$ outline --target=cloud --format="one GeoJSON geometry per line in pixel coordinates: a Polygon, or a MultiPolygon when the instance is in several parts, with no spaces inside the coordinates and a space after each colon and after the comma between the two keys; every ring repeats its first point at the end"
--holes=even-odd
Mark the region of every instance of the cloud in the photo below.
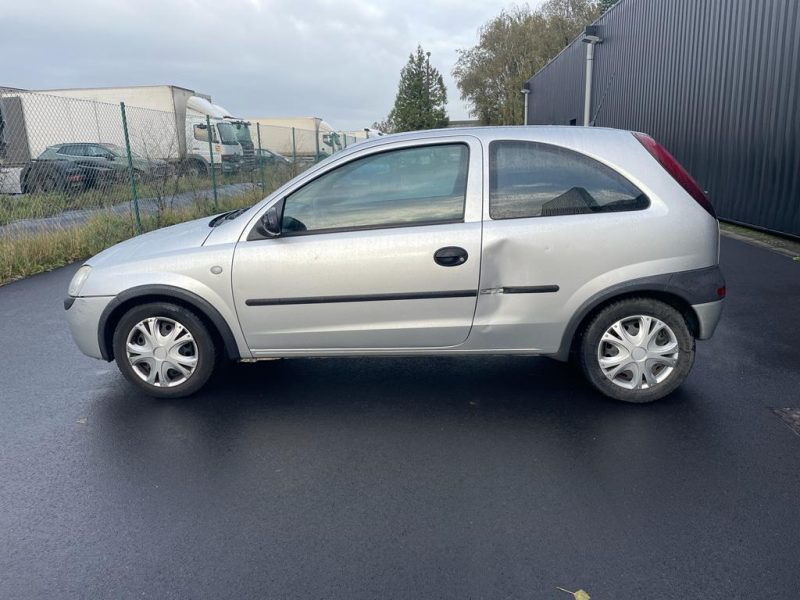
{"type": "Polygon", "coordinates": [[[501,10],[502,4],[456,0],[225,0],[143,0],[116,2],[109,0],[38,0],[34,2],[0,0],[0,12],[3,16],[0,54],[3,58],[3,85],[33,89],[160,84],[175,84],[207,93],[234,113],[247,116],[319,115],[339,128],[361,128],[386,116],[393,102],[400,70],[418,42],[432,53],[432,61],[446,77],[451,119],[468,117],[450,73],[456,59],[456,49],[475,44],[478,27],[501,10]]]}

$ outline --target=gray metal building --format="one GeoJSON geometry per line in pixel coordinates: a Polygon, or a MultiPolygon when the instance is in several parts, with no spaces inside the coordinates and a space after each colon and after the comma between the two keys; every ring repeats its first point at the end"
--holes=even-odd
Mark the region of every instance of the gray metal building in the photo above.
{"type": "MultiPolygon", "coordinates": [[[[621,0],[595,23],[595,34],[603,41],[595,45],[589,116],[591,124],[647,132],[666,147],[706,189],[721,218],[800,237],[800,29],[800,0],[621,0]]],[[[583,124],[587,47],[582,35],[525,84],[529,91],[527,118],[529,124],[583,124]]]]}

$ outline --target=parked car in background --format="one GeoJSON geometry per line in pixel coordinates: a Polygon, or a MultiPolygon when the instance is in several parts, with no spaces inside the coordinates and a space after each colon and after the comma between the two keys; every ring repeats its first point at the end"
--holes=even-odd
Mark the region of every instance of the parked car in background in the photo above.
{"type": "Polygon", "coordinates": [[[671,393],[687,378],[695,358],[695,340],[711,338],[721,315],[725,286],[719,267],[719,229],[714,210],[698,185],[660,145],[646,135],[600,128],[520,127],[459,129],[405,133],[363,142],[304,172],[253,207],[148,233],[117,245],[88,260],[73,277],[65,303],[72,335],[85,355],[116,361],[126,378],[154,397],[179,397],[198,391],[210,376],[218,357],[250,361],[280,357],[364,355],[541,355],[563,360],[574,357],[591,383],[606,396],[629,402],[650,402],[671,393]]]}
{"type": "MultiPolygon", "coordinates": [[[[67,160],[83,166],[105,169],[111,169],[111,179],[122,182],[128,178],[128,160],[126,150],[114,144],[106,143],[66,143],[48,147],[39,157],[39,160],[67,160]]],[[[139,179],[150,179],[171,174],[171,167],[166,161],[158,159],[149,159],[132,152],[131,161],[135,176],[139,179]]],[[[95,182],[100,183],[105,181],[99,178],[95,182]]]]}
{"type": "Polygon", "coordinates": [[[75,192],[85,190],[98,175],[93,169],[84,167],[67,160],[33,160],[24,167],[20,174],[20,180],[21,190],[23,194],[38,193],[65,192],[75,192]]]}
{"type": "Polygon", "coordinates": [[[132,130],[130,141],[133,151],[148,158],[167,160],[178,172],[198,175],[209,175],[213,148],[213,164],[218,171],[229,173],[239,171],[244,150],[231,123],[241,121],[232,117],[224,108],[212,103],[210,97],[185,88],[169,85],[147,86],[54,89],[31,92],[10,92],[0,97],[0,113],[6,106],[5,139],[17,161],[35,156],[54,140],[51,132],[66,124],[65,134],[77,123],[85,123],[87,135],[92,135],[99,119],[102,124],[102,139],[122,143],[124,133],[119,111],[120,102],[124,102],[128,109],[128,120],[132,130]],[[81,114],[81,107],[91,109],[91,122],[75,121],[81,114]],[[73,115],[65,123],[64,114],[73,115]],[[80,104],[86,101],[99,104],[80,104]]]}
{"type": "Polygon", "coordinates": [[[273,166],[290,165],[291,161],[286,157],[276,152],[266,149],[255,149],[256,157],[256,166],[273,166]]]}

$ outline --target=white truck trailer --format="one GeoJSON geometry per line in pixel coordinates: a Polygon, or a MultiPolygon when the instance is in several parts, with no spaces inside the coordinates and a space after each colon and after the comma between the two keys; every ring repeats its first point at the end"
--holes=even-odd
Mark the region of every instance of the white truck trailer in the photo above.
{"type": "MultiPolygon", "coordinates": [[[[248,117],[245,120],[251,124],[251,134],[257,143],[257,131],[260,131],[262,147],[286,156],[301,159],[308,159],[328,155],[345,147],[345,141],[340,132],[335,131],[333,127],[320,117],[290,117],[282,118],[248,117]]],[[[349,138],[352,143],[356,140],[349,138]]]]}
{"type": "Polygon", "coordinates": [[[210,122],[215,169],[237,171],[241,164],[243,151],[233,119],[224,109],[212,103],[210,97],[179,86],[146,86],[40,90],[34,91],[0,91],[0,160],[4,166],[20,165],[36,157],[47,147],[55,144],[75,142],[106,142],[124,145],[124,135],[119,102],[125,102],[130,140],[133,151],[147,158],[167,160],[179,165],[182,170],[199,173],[207,172],[211,163],[207,117],[210,122]]]}

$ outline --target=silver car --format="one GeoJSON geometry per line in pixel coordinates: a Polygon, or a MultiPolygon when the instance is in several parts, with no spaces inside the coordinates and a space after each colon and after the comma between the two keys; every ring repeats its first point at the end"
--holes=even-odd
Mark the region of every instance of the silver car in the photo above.
{"type": "Polygon", "coordinates": [[[171,398],[189,395],[204,386],[218,360],[252,361],[287,357],[510,354],[576,359],[590,382],[605,395],[628,402],[648,402],[669,394],[687,378],[695,357],[695,340],[710,338],[720,317],[726,287],[718,266],[719,230],[714,211],[699,186],[662,147],[646,135],[610,129],[566,127],[515,127],[438,130],[395,135],[368,141],[339,153],[297,177],[251,208],[185,223],[136,237],[97,254],[76,272],[64,303],[73,337],[85,355],[115,361],[126,378],[152,396],[171,398]]]}

